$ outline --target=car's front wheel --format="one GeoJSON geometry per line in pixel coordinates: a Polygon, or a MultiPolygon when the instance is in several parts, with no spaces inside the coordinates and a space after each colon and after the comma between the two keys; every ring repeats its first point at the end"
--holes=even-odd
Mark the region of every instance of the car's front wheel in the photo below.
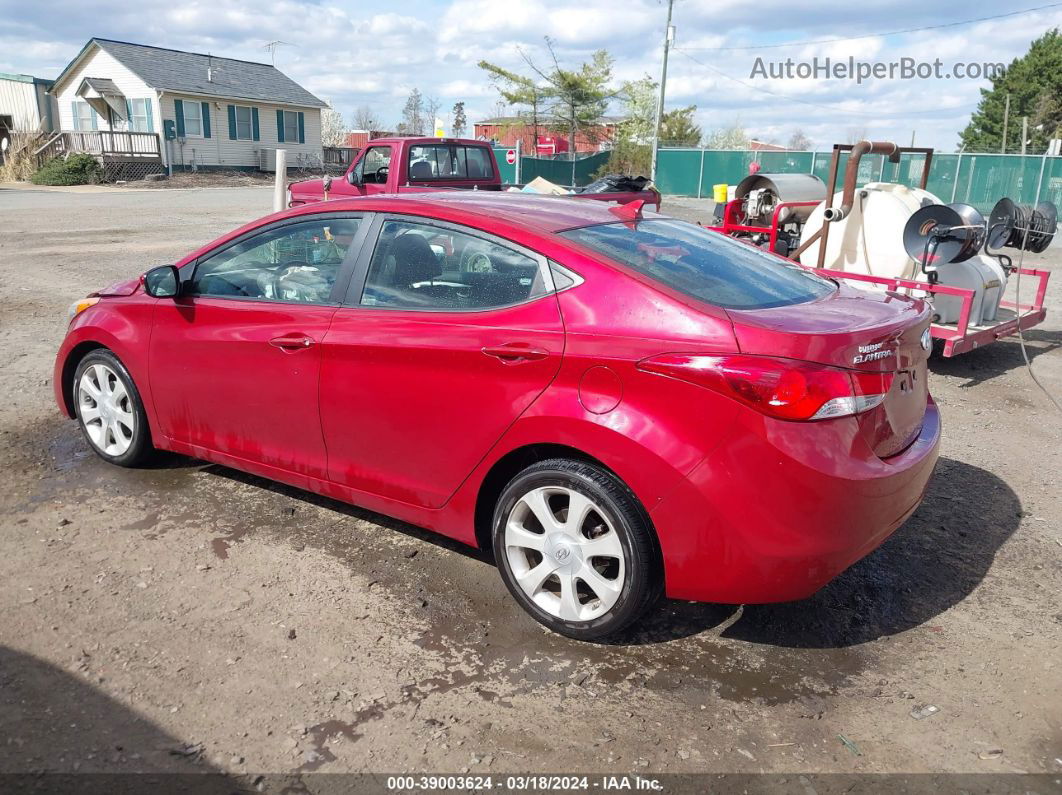
{"type": "Polygon", "coordinates": [[[130,375],[119,359],[110,350],[98,349],[87,354],[80,362],[75,372],[73,387],[75,410],[81,429],[90,445],[99,456],[113,464],[129,467],[143,463],[153,452],[147,420],[140,395],[130,375]]]}
{"type": "Polygon", "coordinates": [[[652,531],[644,510],[628,487],[606,469],[585,462],[565,459],[551,459],[534,464],[518,474],[502,492],[494,512],[493,548],[498,567],[511,594],[534,618],[554,631],[581,640],[597,640],[627,627],[643,615],[659,595],[660,583],[652,531]]]}

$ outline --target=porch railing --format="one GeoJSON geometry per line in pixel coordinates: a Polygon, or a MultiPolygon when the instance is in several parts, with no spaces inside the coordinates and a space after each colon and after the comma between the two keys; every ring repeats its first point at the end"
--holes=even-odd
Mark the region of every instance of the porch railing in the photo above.
{"type": "Polygon", "coordinates": [[[63,131],[54,135],[44,144],[35,151],[38,165],[42,165],[48,159],[65,154],[82,153],[104,157],[143,158],[149,160],[161,160],[161,146],[158,134],[154,133],[115,131],[63,131]]]}

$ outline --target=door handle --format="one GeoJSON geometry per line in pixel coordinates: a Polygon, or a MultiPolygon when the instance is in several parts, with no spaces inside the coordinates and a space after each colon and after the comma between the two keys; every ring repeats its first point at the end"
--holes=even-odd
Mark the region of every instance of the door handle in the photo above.
{"type": "Polygon", "coordinates": [[[506,343],[501,345],[483,347],[481,353],[496,358],[507,364],[516,363],[523,361],[538,360],[543,359],[549,356],[549,350],[532,346],[526,343],[506,343]]]}
{"type": "Polygon", "coordinates": [[[305,335],[294,334],[274,338],[269,341],[270,345],[284,350],[291,351],[305,349],[313,345],[315,341],[311,338],[305,335]]]}

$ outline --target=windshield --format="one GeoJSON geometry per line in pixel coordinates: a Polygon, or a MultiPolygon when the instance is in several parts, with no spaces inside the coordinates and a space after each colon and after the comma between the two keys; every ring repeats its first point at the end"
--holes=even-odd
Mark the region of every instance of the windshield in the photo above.
{"type": "Polygon", "coordinates": [[[801,267],[720,234],[686,222],[668,219],[591,226],[560,232],[561,236],[586,246],[661,283],[686,295],[723,308],[742,309],[761,309],[808,302],[830,294],[834,288],[830,282],[801,267]]]}

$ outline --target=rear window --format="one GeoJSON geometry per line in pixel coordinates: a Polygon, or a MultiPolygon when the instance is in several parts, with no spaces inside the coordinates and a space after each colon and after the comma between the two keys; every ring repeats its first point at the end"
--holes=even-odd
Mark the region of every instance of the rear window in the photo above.
{"type": "Polygon", "coordinates": [[[493,169],[486,147],[467,146],[448,144],[424,144],[411,146],[409,150],[409,179],[420,181],[438,179],[442,180],[465,179],[484,179],[493,177],[493,169]]]}
{"type": "Polygon", "coordinates": [[[719,307],[735,309],[761,309],[807,302],[830,294],[834,288],[830,282],[799,266],[722,235],[685,222],[673,220],[644,220],[635,224],[619,223],[578,228],[560,233],[565,238],[584,245],[665,285],[686,295],[719,307]]]}

